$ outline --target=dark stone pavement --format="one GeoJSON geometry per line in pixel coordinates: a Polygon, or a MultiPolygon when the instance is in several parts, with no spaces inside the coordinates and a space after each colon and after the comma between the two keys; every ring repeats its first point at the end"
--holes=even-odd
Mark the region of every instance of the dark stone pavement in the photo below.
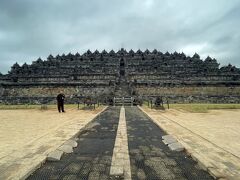
{"type": "Polygon", "coordinates": [[[180,180],[186,179],[191,180],[208,180],[213,179],[207,172],[202,170],[198,167],[197,162],[194,161],[188,156],[183,152],[174,152],[169,149],[161,140],[161,136],[166,134],[156,125],[141,111],[136,107],[126,107],[126,115],[128,138],[129,151],[131,167],[132,179],[141,179],[158,180],[162,179],[165,180],[169,179],[180,180]]]}
{"type": "Polygon", "coordinates": [[[119,118],[120,107],[110,107],[105,111],[92,122],[80,133],[78,143],[78,147],[74,148],[74,152],[70,154],[65,154],[60,161],[56,162],[47,162],[39,169],[32,174],[28,179],[31,180],[35,180],[58,179],[62,180],[89,179],[118,179],[109,175],[110,171],[112,155],[115,141],[119,118]]]}
{"type": "MultiPolygon", "coordinates": [[[[161,136],[166,134],[136,107],[126,107],[126,116],[128,137],[129,151],[131,166],[132,179],[142,179],[157,180],[164,179],[168,180],[172,179],[181,180],[185,179],[194,180],[208,180],[213,179],[208,173],[200,169],[195,161],[194,161],[183,152],[176,152],[170,151],[168,147],[162,143],[161,136]]],[[[97,179],[101,180],[108,179],[122,179],[122,177],[113,177],[109,175],[110,172],[111,162],[114,146],[119,119],[120,107],[109,107],[109,108],[88,125],[79,135],[78,145],[71,154],[65,154],[59,162],[47,162],[39,169],[32,174],[28,179],[33,180],[59,179],[61,180],[88,179],[92,180],[97,179]]]]}

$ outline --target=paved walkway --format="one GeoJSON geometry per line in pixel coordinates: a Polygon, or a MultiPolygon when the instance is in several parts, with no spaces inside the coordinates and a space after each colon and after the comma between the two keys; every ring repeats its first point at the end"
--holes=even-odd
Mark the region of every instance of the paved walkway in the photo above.
{"type": "Polygon", "coordinates": [[[194,113],[180,112],[172,109],[167,111],[162,111],[146,108],[148,107],[143,107],[143,110],[150,116],[153,121],[170,134],[174,135],[178,140],[186,148],[188,152],[193,158],[198,160],[201,167],[208,171],[216,177],[236,180],[240,180],[240,165],[239,150],[240,152],[239,140],[240,136],[239,131],[240,124],[239,120],[240,110],[215,110],[208,113],[194,113]]]}
{"type": "MultiPolygon", "coordinates": [[[[119,119],[120,107],[110,107],[94,121],[79,135],[78,146],[75,148],[73,153],[64,155],[60,161],[56,162],[47,162],[31,176],[27,179],[91,179],[89,180],[97,179],[101,180],[108,179],[135,179],[188,179],[192,180],[196,179],[207,180],[212,178],[208,173],[200,169],[195,161],[194,161],[183,152],[171,152],[168,147],[162,143],[161,138],[164,134],[162,130],[158,128],[155,124],[136,107],[126,107],[126,120],[122,117],[125,112],[121,110],[120,122],[119,119]],[[125,174],[117,176],[110,175],[111,165],[115,164],[112,157],[119,149],[120,151],[124,147],[129,149],[130,161],[130,167],[129,172],[132,174],[126,178],[125,174]],[[128,138],[121,133],[126,132],[127,127],[128,138]],[[123,137],[122,141],[118,140],[119,134],[123,137]],[[128,147],[123,142],[128,139],[128,147]],[[120,125],[120,130],[118,127],[118,122],[120,125]],[[118,136],[116,136],[117,130],[118,132],[118,136]],[[120,148],[115,147],[120,145],[120,148]]],[[[125,166],[128,164],[123,164],[121,165],[125,166]]],[[[129,156],[125,156],[121,158],[127,157],[129,156]]]]}
{"type": "Polygon", "coordinates": [[[104,108],[99,108],[94,111],[87,111],[72,109],[67,109],[67,113],[59,113],[55,110],[57,109],[44,111],[36,110],[0,110],[0,117],[1,121],[0,126],[0,180],[25,178],[30,172],[36,169],[46,158],[48,154],[56,149],[66,141],[73,136],[96,116],[104,108]]]}
{"type": "Polygon", "coordinates": [[[65,154],[60,161],[56,162],[47,162],[38,170],[34,174],[28,178],[29,180],[52,179],[76,180],[79,179],[97,179],[101,180],[108,179],[113,179],[115,178],[110,176],[110,172],[111,162],[114,146],[118,124],[120,108],[110,107],[87,126],[81,133],[79,136],[78,145],[71,154],[65,154]]]}
{"type": "Polygon", "coordinates": [[[161,137],[166,134],[156,125],[141,111],[136,107],[126,107],[126,115],[129,145],[131,165],[132,179],[173,179],[171,180],[180,179],[191,179],[189,180],[200,179],[205,180],[212,179],[207,172],[200,169],[195,161],[194,161],[188,156],[183,152],[175,152],[170,150],[161,140],[161,137]]]}

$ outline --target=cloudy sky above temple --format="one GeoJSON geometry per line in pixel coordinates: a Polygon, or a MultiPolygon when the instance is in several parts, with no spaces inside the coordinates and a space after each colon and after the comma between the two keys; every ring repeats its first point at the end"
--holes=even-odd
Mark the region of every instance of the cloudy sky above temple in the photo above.
{"type": "Polygon", "coordinates": [[[82,53],[89,49],[93,51],[96,49],[101,50],[105,49],[108,51],[112,49],[117,50],[122,47],[128,50],[131,49],[153,50],[155,48],[163,52],[167,51],[172,52],[176,51],[184,53],[191,56],[196,52],[204,59],[209,55],[215,58],[223,65],[232,64],[240,67],[240,0],[167,0],[50,0],[0,0],[0,72],[7,73],[13,63],[18,62],[22,64],[25,62],[30,63],[40,57],[44,60],[50,54],[54,55],[71,52],[74,53],[78,52],[82,53]]]}

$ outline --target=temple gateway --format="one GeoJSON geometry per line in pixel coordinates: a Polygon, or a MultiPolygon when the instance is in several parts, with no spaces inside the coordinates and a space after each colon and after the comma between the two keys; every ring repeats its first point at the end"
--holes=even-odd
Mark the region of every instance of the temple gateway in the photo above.
{"type": "Polygon", "coordinates": [[[95,52],[88,51],[80,55],[79,53],[66,55],[48,56],[47,60],[38,59],[29,65],[25,63],[21,66],[17,63],[12,66],[10,71],[5,75],[0,74],[0,103],[32,103],[36,104],[45,103],[54,103],[57,94],[61,91],[65,93],[67,101],[73,103],[80,97],[90,97],[101,100],[117,97],[132,97],[144,100],[145,99],[152,98],[160,96],[167,99],[171,103],[184,103],[188,102],[205,103],[240,103],[240,70],[234,66],[230,65],[226,66],[220,68],[218,62],[210,57],[202,61],[197,53],[192,57],[187,56],[183,53],[163,53],[153,49],[152,53],[148,50],[135,52],[132,50],[128,51],[122,49],[117,52],[112,51],[108,52],[104,50],[100,53],[97,49],[95,52]]]}

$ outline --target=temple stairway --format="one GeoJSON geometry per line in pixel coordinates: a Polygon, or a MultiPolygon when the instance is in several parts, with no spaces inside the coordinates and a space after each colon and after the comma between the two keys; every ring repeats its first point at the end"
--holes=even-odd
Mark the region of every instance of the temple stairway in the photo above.
{"type": "Polygon", "coordinates": [[[120,85],[116,86],[115,91],[114,93],[115,97],[130,97],[131,95],[131,89],[129,88],[129,84],[127,82],[124,78],[120,78],[119,83],[119,84],[120,85]]]}

